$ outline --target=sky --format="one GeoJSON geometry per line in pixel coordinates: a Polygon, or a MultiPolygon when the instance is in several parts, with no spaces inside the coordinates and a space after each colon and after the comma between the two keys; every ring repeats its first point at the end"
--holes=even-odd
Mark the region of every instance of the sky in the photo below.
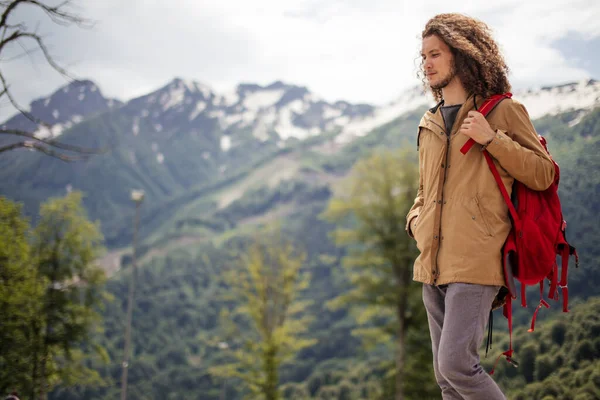
{"type": "MultiPolygon", "coordinates": [[[[266,85],[276,81],[303,86],[330,103],[338,100],[382,105],[401,95],[402,91],[420,84],[416,76],[420,59],[421,32],[428,19],[441,12],[459,12],[481,19],[491,27],[511,70],[510,79],[515,89],[570,82],[588,78],[600,78],[600,2],[596,0],[500,0],[495,1],[311,0],[74,0],[78,13],[95,21],[94,28],[66,27],[50,23],[47,17],[28,6],[21,6],[13,16],[12,23],[22,22],[43,35],[53,57],[76,78],[94,80],[105,95],[125,101],[158,89],[176,77],[199,81],[219,92],[233,91],[239,82],[266,85]]],[[[13,47],[0,54],[0,69],[9,81],[17,101],[26,107],[32,100],[49,94],[68,81],[45,64],[39,52],[26,57],[8,59],[23,52],[22,47],[13,47]]],[[[0,115],[8,114],[7,104],[0,104],[0,115]]],[[[30,42],[25,48],[34,48],[30,42]]]]}

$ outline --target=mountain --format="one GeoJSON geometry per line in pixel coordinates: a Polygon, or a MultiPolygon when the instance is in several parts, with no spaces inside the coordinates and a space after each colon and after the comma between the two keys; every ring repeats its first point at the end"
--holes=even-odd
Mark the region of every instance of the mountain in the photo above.
{"type": "MultiPolygon", "coordinates": [[[[282,398],[323,399],[379,399],[392,397],[366,395],[361,389],[368,385],[385,386],[384,376],[393,360],[392,345],[366,352],[352,333],[357,324],[349,309],[331,310],[323,305],[350,287],[350,278],[340,266],[340,259],[348,249],[336,247],[331,236],[332,226],[319,217],[334,191],[344,188],[337,184],[356,160],[379,148],[414,147],[414,134],[422,109],[405,114],[338,148],[335,154],[324,152],[322,144],[294,148],[271,157],[239,177],[188,191],[160,204],[144,205],[142,209],[142,231],[146,232],[139,250],[136,312],[133,321],[133,358],[129,383],[132,399],[142,399],[148,392],[157,397],[214,400],[221,398],[238,399],[242,397],[236,380],[218,381],[207,372],[209,368],[223,363],[226,353],[216,344],[229,341],[227,332],[219,326],[219,314],[230,305],[222,298],[229,293],[222,280],[222,272],[239,266],[239,249],[255,236],[261,224],[277,220],[293,243],[306,251],[306,270],[312,274],[311,282],[301,299],[312,301],[307,312],[316,318],[308,331],[317,344],[299,353],[297,360],[281,368],[280,378],[297,397],[287,392],[282,398]]],[[[598,300],[594,299],[600,259],[597,242],[600,238],[600,228],[596,222],[600,207],[600,108],[594,108],[577,123],[578,111],[571,111],[534,120],[535,127],[548,138],[551,152],[561,167],[561,196],[570,241],[579,249],[581,267],[570,269],[569,286],[571,312],[563,315],[560,302],[550,301],[551,309],[540,309],[535,333],[527,333],[539,294],[535,288],[529,297],[529,309],[514,305],[514,348],[521,367],[514,369],[501,361],[494,377],[510,398],[529,399],[593,399],[600,389],[598,363],[598,300]]],[[[118,382],[121,371],[126,294],[130,275],[130,249],[108,253],[121,260],[108,283],[109,290],[116,300],[108,304],[104,314],[105,330],[98,339],[106,347],[111,359],[107,366],[99,363],[94,367],[113,383],[104,388],[77,389],[61,388],[50,398],[63,400],[110,399],[118,395],[118,382]]],[[[493,355],[506,349],[508,339],[505,321],[497,310],[495,328],[493,355]]],[[[425,374],[423,365],[412,364],[411,368],[423,375],[423,385],[433,384],[434,378],[425,374]]],[[[496,358],[491,356],[486,361],[489,369],[496,358]]],[[[407,357],[412,360],[414,353],[412,348],[407,357]]]]}
{"type": "MultiPolygon", "coordinates": [[[[82,190],[87,194],[85,203],[92,217],[100,219],[109,239],[119,231],[116,227],[130,209],[129,192],[135,188],[145,190],[147,203],[151,205],[188,191],[192,188],[234,176],[280,152],[285,152],[302,141],[324,139],[330,131],[340,130],[344,124],[371,113],[374,107],[340,102],[329,104],[310,94],[306,88],[276,82],[267,86],[241,84],[231,94],[218,94],[202,83],[175,79],[166,85],[149,94],[135,98],[118,107],[110,108],[105,103],[104,110],[90,115],[62,131],[61,142],[93,148],[113,147],[111,153],[72,164],[31,152],[20,150],[5,154],[0,161],[0,192],[24,203],[27,213],[33,216],[41,199],[62,194],[68,190],[82,190]]],[[[34,102],[35,106],[57,116],[55,127],[65,126],[83,111],[75,109],[72,104],[85,94],[83,102],[97,85],[89,83],[76,90],[72,87],[60,90],[47,99],[34,102]],[[60,108],[60,97],[66,102],[60,108]]],[[[22,123],[22,118],[16,117],[4,123],[7,127],[22,123]]]]}
{"type": "MultiPolygon", "coordinates": [[[[318,343],[299,354],[298,361],[281,369],[281,379],[314,399],[347,398],[365,384],[379,384],[383,363],[393,360],[391,347],[365,355],[352,331],[358,326],[348,309],[332,311],[322,306],[348,288],[349,280],[340,267],[340,259],[346,250],[335,246],[330,234],[333,227],[318,217],[354,162],[377,149],[413,148],[417,124],[424,110],[433,103],[416,87],[401,94],[395,101],[380,107],[341,102],[327,103],[303,88],[278,82],[265,86],[241,83],[232,93],[221,94],[201,83],[175,79],[157,90],[116,107],[90,115],[62,132],[61,141],[88,146],[114,145],[113,153],[70,164],[25,150],[4,154],[0,161],[0,193],[24,202],[28,213],[34,216],[40,201],[75,188],[85,192],[85,205],[93,219],[99,218],[110,251],[102,262],[112,276],[106,287],[115,300],[105,305],[103,330],[97,338],[111,356],[107,366],[90,358],[87,362],[112,384],[105,388],[59,387],[50,398],[65,400],[116,398],[120,379],[125,302],[130,273],[133,208],[129,190],[140,187],[148,194],[141,210],[139,267],[130,376],[131,398],[140,400],[149,393],[158,398],[204,399],[237,398],[239,388],[233,380],[222,386],[206,370],[224,360],[222,353],[200,341],[204,338],[223,338],[226,333],[217,324],[224,304],[220,296],[227,292],[220,272],[238,264],[236,252],[264,223],[279,220],[294,243],[306,250],[312,280],[305,297],[314,303],[307,311],[316,317],[309,330],[318,343]]],[[[553,156],[561,166],[561,192],[570,241],[579,248],[582,268],[571,270],[570,291],[573,307],[595,294],[600,257],[596,244],[600,236],[595,216],[600,212],[598,169],[600,113],[596,80],[514,93],[517,100],[523,102],[533,116],[543,116],[533,122],[540,133],[547,136],[553,156]]],[[[526,391],[521,370],[497,371],[504,386],[526,391]]],[[[527,329],[531,310],[515,314],[515,330],[527,329]]],[[[547,315],[560,307],[540,311],[537,331],[541,331],[547,315]]],[[[576,330],[578,335],[595,334],[592,326],[576,330]]]]}
{"type": "Polygon", "coordinates": [[[574,123],[580,120],[585,115],[600,104],[600,81],[592,79],[587,79],[581,81],[552,86],[547,86],[518,91],[515,92],[514,97],[518,99],[526,106],[531,118],[536,119],[549,115],[555,115],[571,111],[581,111],[579,118],[574,123]]]}
{"type": "Polygon", "coordinates": [[[47,97],[37,99],[31,102],[28,112],[36,119],[48,125],[37,124],[19,112],[1,125],[2,129],[18,130],[35,133],[37,137],[42,138],[59,136],[63,130],[67,129],[89,117],[118,107],[123,104],[118,100],[105,98],[98,86],[89,80],[81,80],[72,82],[60,88],[47,97]]]}
{"type": "Polygon", "coordinates": [[[144,121],[159,132],[165,129],[189,130],[193,135],[198,129],[204,128],[207,121],[212,121],[222,134],[218,144],[222,151],[228,151],[233,147],[241,146],[251,141],[265,142],[274,139],[281,147],[288,138],[301,140],[343,127],[350,121],[370,115],[375,110],[373,106],[361,104],[355,105],[345,102],[329,104],[310,93],[307,88],[293,85],[288,85],[278,81],[264,87],[256,84],[239,84],[233,93],[218,94],[206,85],[178,78],[157,91],[128,102],[124,110],[134,117],[133,133],[137,135],[140,122],[144,121]]]}
{"type": "MultiPolygon", "coordinates": [[[[306,88],[277,81],[265,86],[246,83],[238,85],[231,93],[219,93],[202,83],[176,78],[157,90],[122,103],[105,99],[92,81],[75,82],[59,90],[47,98],[34,101],[31,108],[37,116],[55,123],[52,129],[66,143],[98,148],[112,146],[112,152],[70,165],[37,153],[20,150],[5,154],[0,161],[0,192],[24,203],[28,214],[34,216],[40,200],[76,189],[86,192],[85,204],[92,218],[101,220],[109,247],[119,247],[128,243],[130,236],[128,221],[131,214],[130,189],[142,189],[147,193],[145,207],[155,210],[155,218],[147,228],[148,235],[186,204],[197,202],[207,191],[233,184],[246,176],[265,176],[253,173],[263,165],[274,177],[292,176],[311,163],[320,162],[329,173],[343,173],[360,152],[352,153],[352,143],[362,137],[371,136],[380,129],[413,111],[420,113],[434,102],[417,87],[407,90],[391,103],[379,107],[340,101],[328,104],[306,88]],[[289,163],[294,156],[293,168],[269,170],[271,162],[289,163]],[[341,149],[349,146],[349,150],[337,157],[341,149]],[[292,154],[311,154],[299,158],[292,154]]],[[[575,125],[598,101],[600,82],[591,80],[518,92],[513,96],[525,104],[533,117],[572,110],[578,114],[570,123],[575,125]]],[[[27,127],[31,122],[19,115],[3,123],[8,127],[27,127]]],[[[214,200],[222,206],[242,195],[239,188],[226,195],[228,199],[214,200]]],[[[416,127],[408,120],[404,133],[407,141],[413,135],[416,127]]],[[[46,135],[41,128],[37,134],[46,135]]]]}
{"type": "MultiPolygon", "coordinates": [[[[555,115],[571,111],[579,111],[578,118],[573,123],[577,122],[592,109],[600,104],[600,81],[591,79],[551,86],[539,87],[522,90],[517,90],[513,93],[513,97],[525,105],[531,118],[536,119],[549,115],[555,115]]],[[[340,143],[346,143],[357,137],[363,136],[375,128],[391,121],[403,114],[423,106],[432,106],[435,102],[430,94],[424,94],[420,86],[416,86],[406,91],[395,100],[383,106],[375,108],[370,115],[350,121],[344,127],[342,132],[336,137],[335,142],[340,143]]]]}

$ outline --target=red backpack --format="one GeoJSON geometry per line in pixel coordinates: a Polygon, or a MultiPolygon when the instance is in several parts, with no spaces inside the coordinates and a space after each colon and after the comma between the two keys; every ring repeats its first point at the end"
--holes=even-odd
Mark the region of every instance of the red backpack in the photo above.
{"type": "MultiPolygon", "coordinates": [[[[539,284],[540,292],[540,302],[534,312],[529,332],[533,332],[537,315],[541,307],[551,307],[543,298],[545,278],[549,281],[548,298],[559,301],[559,288],[562,293],[563,312],[568,312],[568,292],[567,283],[569,256],[574,255],[577,268],[579,261],[577,250],[566,241],[566,222],[563,218],[558,192],[560,173],[558,164],[553,160],[556,173],[553,183],[545,191],[537,191],[530,189],[520,182],[515,180],[513,186],[512,201],[489,154],[485,149],[483,154],[509,209],[512,222],[512,228],[503,247],[503,263],[505,282],[508,292],[502,314],[507,318],[510,338],[509,350],[502,353],[498,358],[505,356],[508,362],[517,367],[518,363],[513,359],[512,338],[512,300],[517,298],[515,279],[521,283],[521,306],[526,307],[526,287],[539,284]],[[561,270],[559,275],[559,267],[556,260],[557,255],[561,256],[561,270]]],[[[511,92],[500,95],[495,95],[486,100],[478,111],[486,117],[500,101],[512,97],[511,92]]],[[[465,155],[475,143],[472,138],[460,149],[465,155]]],[[[545,138],[538,136],[539,140],[549,155],[545,138]]]]}

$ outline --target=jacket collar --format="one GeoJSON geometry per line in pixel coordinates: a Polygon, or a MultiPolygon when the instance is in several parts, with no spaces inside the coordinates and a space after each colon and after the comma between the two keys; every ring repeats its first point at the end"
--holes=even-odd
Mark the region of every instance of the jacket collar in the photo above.
{"type": "MultiPolygon", "coordinates": [[[[463,119],[467,116],[469,111],[479,109],[483,103],[485,99],[481,96],[470,94],[459,110],[456,117],[455,123],[452,130],[451,135],[455,135],[460,128],[463,119]]],[[[436,125],[444,131],[446,131],[444,121],[441,112],[440,107],[444,104],[444,100],[443,100],[426,112],[425,118],[436,125]]]]}

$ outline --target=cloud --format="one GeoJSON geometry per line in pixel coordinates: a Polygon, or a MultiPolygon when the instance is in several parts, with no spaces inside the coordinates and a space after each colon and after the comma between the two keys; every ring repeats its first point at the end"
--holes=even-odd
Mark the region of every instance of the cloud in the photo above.
{"type": "Polygon", "coordinates": [[[594,77],[600,77],[600,36],[588,38],[577,32],[568,32],[568,34],[552,42],[552,47],[561,53],[563,57],[568,60],[570,64],[590,72],[594,77]]]}
{"type": "MultiPolygon", "coordinates": [[[[97,25],[92,31],[41,23],[40,30],[48,34],[48,42],[57,58],[78,76],[96,81],[106,95],[126,100],[158,88],[176,76],[198,80],[220,91],[230,90],[242,81],[266,84],[278,80],[308,86],[310,90],[330,101],[343,100],[381,104],[396,98],[403,89],[419,84],[416,75],[420,45],[419,35],[427,19],[440,12],[462,12],[486,21],[493,29],[503,49],[512,72],[511,78],[517,87],[564,82],[590,76],[590,70],[583,61],[574,62],[571,56],[555,46],[558,39],[574,33],[589,40],[600,35],[600,5],[595,1],[574,0],[570,1],[510,0],[491,2],[454,2],[431,0],[425,3],[393,0],[300,0],[294,1],[272,0],[183,0],[168,2],[156,0],[89,0],[81,3],[82,13],[97,20],[97,25]]],[[[32,98],[48,94],[65,81],[34,56],[35,68],[27,58],[3,64],[2,69],[13,80],[18,99],[26,105],[32,98]]],[[[42,15],[22,14],[33,22],[43,20],[42,15]]]]}
{"type": "Polygon", "coordinates": [[[600,18],[600,5],[596,2],[585,0],[577,0],[568,3],[564,2],[534,0],[518,3],[510,14],[505,14],[500,22],[498,32],[498,40],[503,44],[508,63],[513,72],[512,80],[520,86],[526,86],[557,83],[589,77],[592,70],[582,68],[573,60],[554,46],[555,41],[566,36],[571,32],[577,32],[587,38],[600,36],[600,26],[596,23],[600,18]]]}

